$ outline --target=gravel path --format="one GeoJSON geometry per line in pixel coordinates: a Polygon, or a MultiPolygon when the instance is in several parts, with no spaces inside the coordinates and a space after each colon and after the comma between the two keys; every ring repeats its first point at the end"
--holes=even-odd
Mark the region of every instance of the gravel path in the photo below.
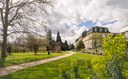
{"type": "Polygon", "coordinates": [[[4,68],[0,68],[0,77],[5,76],[3,75],[7,75],[14,72],[21,70],[26,68],[35,66],[43,64],[49,62],[57,60],[70,56],[74,54],[75,53],[70,51],[70,52],[71,53],[67,54],[64,55],[51,58],[41,60],[27,63],[25,63],[17,65],[9,66],[4,68]]]}

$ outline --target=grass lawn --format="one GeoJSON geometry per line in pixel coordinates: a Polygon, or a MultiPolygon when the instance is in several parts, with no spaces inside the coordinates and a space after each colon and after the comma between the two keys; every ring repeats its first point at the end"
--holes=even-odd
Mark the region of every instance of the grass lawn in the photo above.
{"type": "Polygon", "coordinates": [[[36,55],[33,53],[13,53],[12,55],[8,55],[5,61],[5,66],[16,65],[17,64],[29,62],[43,59],[48,58],[54,57],[57,56],[63,55],[69,52],[63,52],[61,53],[51,53],[51,55],[49,55],[46,53],[39,53],[36,55]]]}
{"type": "Polygon", "coordinates": [[[45,63],[45,64],[29,68],[13,73],[6,76],[1,77],[0,79],[59,79],[59,64],[62,63],[66,63],[66,66],[69,67],[70,61],[72,59],[74,59],[78,60],[79,63],[80,73],[84,73],[85,69],[85,61],[91,60],[93,57],[102,57],[100,56],[89,54],[84,54],[78,53],[76,54],[75,54],[69,57],[55,61],[49,63],[45,63]]]}

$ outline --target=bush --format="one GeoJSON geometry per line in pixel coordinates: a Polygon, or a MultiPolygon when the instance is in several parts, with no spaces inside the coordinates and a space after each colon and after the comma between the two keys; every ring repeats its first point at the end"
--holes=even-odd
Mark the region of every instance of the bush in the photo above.
{"type": "Polygon", "coordinates": [[[59,64],[59,68],[60,74],[59,78],[62,79],[80,79],[79,70],[78,64],[77,60],[72,59],[70,63],[69,67],[65,66],[67,65],[63,63],[59,64]]]}
{"type": "Polygon", "coordinates": [[[104,38],[103,42],[103,46],[104,54],[103,52],[104,57],[101,59],[93,59],[92,61],[93,69],[96,74],[97,79],[126,79],[125,77],[128,75],[124,73],[128,72],[127,71],[127,70],[123,72],[124,68],[123,70],[123,67],[125,63],[123,63],[127,61],[125,60],[126,56],[126,41],[125,37],[120,34],[116,36],[114,36],[111,34],[110,33],[109,37],[104,38]]]}

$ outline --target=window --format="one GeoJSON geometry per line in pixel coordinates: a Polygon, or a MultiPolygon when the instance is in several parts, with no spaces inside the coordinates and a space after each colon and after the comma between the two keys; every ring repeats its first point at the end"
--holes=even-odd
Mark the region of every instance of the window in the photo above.
{"type": "Polygon", "coordinates": [[[100,32],[102,32],[102,28],[100,28],[100,32]]]}
{"type": "Polygon", "coordinates": [[[107,32],[107,28],[106,27],[105,32],[107,32]]]}
{"type": "Polygon", "coordinates": [[[94,28],[95,33],[97,30],[97,28],[94,28]]]}

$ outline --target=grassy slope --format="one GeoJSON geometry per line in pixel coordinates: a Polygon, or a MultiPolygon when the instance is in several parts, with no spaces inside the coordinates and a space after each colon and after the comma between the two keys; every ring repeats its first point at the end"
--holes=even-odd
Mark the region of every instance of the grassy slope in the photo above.
{"type": "Polygon", "coordinates": [[[58,56],[62,55],[67,53],[68,52],[64,53],[65,52],[61,53],[51,53],[51,55],[49,55],[46,53],[38,53],[38,55],[34,55],[34,53],[13,53],[13,55],[7,56],[5,63],[5,66],[15,65],[18,64],[28,62],[34,61],[47,58],[58,56]]]}
{"type": "Polygon", "coordinates": [[[77,59],[79,62],[79,67],[81,71],[81,73],[84,73],[83,69],[84,71],[85,69],[85,61],[90,60],[94,57],[98,57],[99,56],[88,54],[82,54],[78,53],[74,55],[63,59],[52,62],[37,66],[29,68],[19,71],[15,73],[13,73],[9,75],[5,76],[1,78],[0,79],[59,79],[59,73],[58,66],[59,68],[58,64],[64,62],[62,63],[66,63],[68,68],[71,59],[77,59]]]}

